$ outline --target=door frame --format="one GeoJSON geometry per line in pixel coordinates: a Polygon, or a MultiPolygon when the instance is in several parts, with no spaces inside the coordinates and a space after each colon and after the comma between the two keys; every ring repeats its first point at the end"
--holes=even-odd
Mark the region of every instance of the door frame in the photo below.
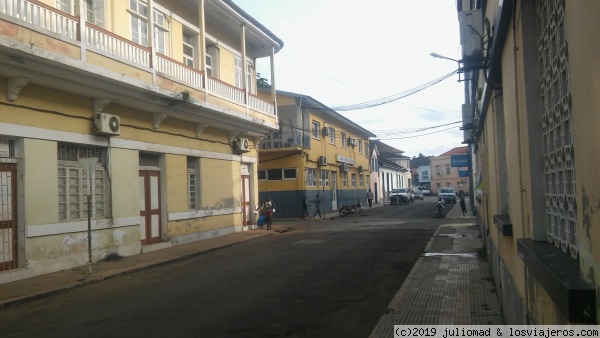
{"type": "Polygon", "coordinates": [[[161,187],[161,174],[160,170],[153,170],[139,169],[139,177],[144,179],[144,191],[139,193],[144,195],[145,210],[140,210],[140,217],[144,217],[144,223],[146,238],[144,239],[140,239],[142,245],[146,245],[161,242],[162,238],[162,217],[161,212],[162,208],[161,187]],[[157,187],[158,209],[150,209],[151,197],[151,191],[150,178],[153,177],[158,177],[157,187]],[[156,215],[158,216],[158,235],[152,238],[152,229],[151,216],[156,215]],[[149,209],[150,213],[146,213],[149,209]]]}
{"type": "MultiPolygon", "coordinates": [[[[0,221],[0,230],[9,229],[13,231],[10,237],[10,241],[12,244],[12,249],[6,252],[8,253],[12,250],[12,258],[10,261],[0,262],[0,271],[10,270],[18,268],[18,251],[19,245],[18,238],[18,187],[17,182],[18,178],[17,171],[17,164],[12,162],[2,162],[0,165],[0,172],[9,172],[11,177],[10,188],[11,186],[11,195],[10,206],[12,214],[12,219],[8,221],[0,221]]],[[[2,245],[3,255],[4,253],[4,245],[2,245]]],[[[1,185],[5,182],[0,182],[1,185]]],[[[1,204],[4,201],[0,201],[1,204]]]]}

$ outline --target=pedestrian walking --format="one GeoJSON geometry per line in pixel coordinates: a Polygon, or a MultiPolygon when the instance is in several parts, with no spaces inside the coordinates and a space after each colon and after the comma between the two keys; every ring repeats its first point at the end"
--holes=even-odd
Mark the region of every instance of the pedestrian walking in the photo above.
{"type": "Polygon", "coordinates": [[[319,196],[319,194],[317,194],[314,200],[310,201],[313,202],[316,208],[316,210],[313,216],[311,217],[315,218],[318,212],[320,218],[322,218],[322,216],[320,210],[321,199],[319,196]]]}
{"type": "Polygon", "coordinates": [[[264,198],[261,197],[258,205],[256,209],[256,210],[258,213],[257,226],[262,229],[265,223],[266,217],[264,213],[264,208],[265,202],[264,198]]]}
{"type": "Polygon", "coordinates": [[[303,196],[302,206],[303,210],[302,218],[305,219],[311,218],[310,214],[308,210],[309,205],[308,204],[307,199],[306,201],[306,196],[303,196]]]}
{"type": "Polygon", "coordinates": [[[367,193],[366,198],[368,202],[369,206],[369,208],[372,208],[372,205],[374,196],[370,188],[367,193]]]}
{"type": "Polygon", "coordinates": [[[264,207],[265,221],[267,226],[267,230],[271,230],[272,226],[272,215],[275,211],[275,203],[271,200],[271,196],[269,195],[264,205],[264,207]]]}
{"type": "Polygon", "coordinates": [[[459,201],[463,216],[465,216],[467,212],[466,204],[465,199],[465,194],[463,190],[458,191],[458,195],[459,201]]]}

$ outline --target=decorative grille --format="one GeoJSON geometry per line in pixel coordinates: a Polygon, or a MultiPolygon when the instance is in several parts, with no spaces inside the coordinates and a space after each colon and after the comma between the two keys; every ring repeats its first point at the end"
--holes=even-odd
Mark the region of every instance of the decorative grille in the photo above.
{"type": "Polygon", "coordinates": [[[545,198],[548,240],[576,259],[578,253],[578,241],[576,211],[576,178],[574,164],[574,150],[572,140],[572,116],[565,20],[565,7],[564,0],[536,1],[538,36],[538,60],[540,67],[540,77],[542,108],[541,119],[544,149],[545,198]]]}

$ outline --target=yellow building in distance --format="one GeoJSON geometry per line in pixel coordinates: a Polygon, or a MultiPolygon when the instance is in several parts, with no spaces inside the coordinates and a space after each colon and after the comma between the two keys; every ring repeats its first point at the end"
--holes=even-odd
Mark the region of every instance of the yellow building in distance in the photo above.
{"type": "MultiPolygon", "coordinates": [[[[344,204],[355,204],[358,198],[364,205],[366,201],[366,194],[370,186],[369,153],[369,138],[375,135],[309,96],[283,91],[277,91],[278,114],[280,123],[279,130],[268,134],[259,144],[258,185],[261,198],[270,196],[277,205],[275,217],[293,218],[303,216],[302,204],[304,196],[310,203],[318,194],[321,201],[321,213],[334,211],[344,204]]],[[[311,216],[315,210],[312,203],[311,216]]],[[[261,92],[264,96],[269,93],[261,92]]]]}
{"type": "Polygon", "coordinates": [[[88,243],[92,251],[92,263],[112,254],[128,256],[247,229],[254,221],[250,206],[256,204],[258,191],[256,143],[266,134],[278,129],[275,89],[261,98],[257,96],[255,62],[257,58],[272,58],[284,45],[279,38],[229,0],[43,0],[39,1],[0,1],[0,92],[7,94],[0,96],[0,218],[0,283],[88,264],[88,243]],[[91,241],[88,241],[88,208],[91,212],[91,241]]]}

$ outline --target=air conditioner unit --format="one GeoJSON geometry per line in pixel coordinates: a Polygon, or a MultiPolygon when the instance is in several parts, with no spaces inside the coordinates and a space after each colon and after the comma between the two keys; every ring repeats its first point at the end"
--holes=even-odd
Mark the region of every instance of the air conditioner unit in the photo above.
{"type": "Polygon", "coordinates": [[[240,138],[236,140],[236,147],[239,152],[248,152],[249,150],[249,140],[246,138],[240,138]]]}
{"type": "Polygon", "coordinates": [[[364,169],[363,168],[363,167],[364,166],[358,166],[357,169],[360,174],[364,169]]]}
{"type": "Polygon", "coordinates": [[[354,139],[350,137],[348,137],[347,140],[347,144],[351,146],[353,145],[354,139]]]}
{"type": "Polygon", "coordinates": [[[322,135],[324,136],[328,136],[330,133],[329,127],[324,127],[322,130],[322,135]]]}
{"type": "Polygon", "coordinates": [[[324,156],[320,156],[318,159],[318,165],[320,166],[324,166],[328,165],[327,159],[328,158],[324,156]]]}
{"type": "Polygon", "coordinates": [[[120,135],[120,120],[119,116],[104,113],[100,113],[95,115],[95,132],[99,134],[112,135],[120,135]]]}
{"type": "Polygon", "coordinates": [[[477,56],[483,56],[483,18],[481,9],[466,11],[459,12],[460,43],[462,47],[462,54],[463,58],[467,58],[477,56]]]}
{"type": "Polygon", "coordinates": [[[342,163],[340,167],[340,170],[346,172],[348,171],[348,164],[346,163],[342,163]]]}

